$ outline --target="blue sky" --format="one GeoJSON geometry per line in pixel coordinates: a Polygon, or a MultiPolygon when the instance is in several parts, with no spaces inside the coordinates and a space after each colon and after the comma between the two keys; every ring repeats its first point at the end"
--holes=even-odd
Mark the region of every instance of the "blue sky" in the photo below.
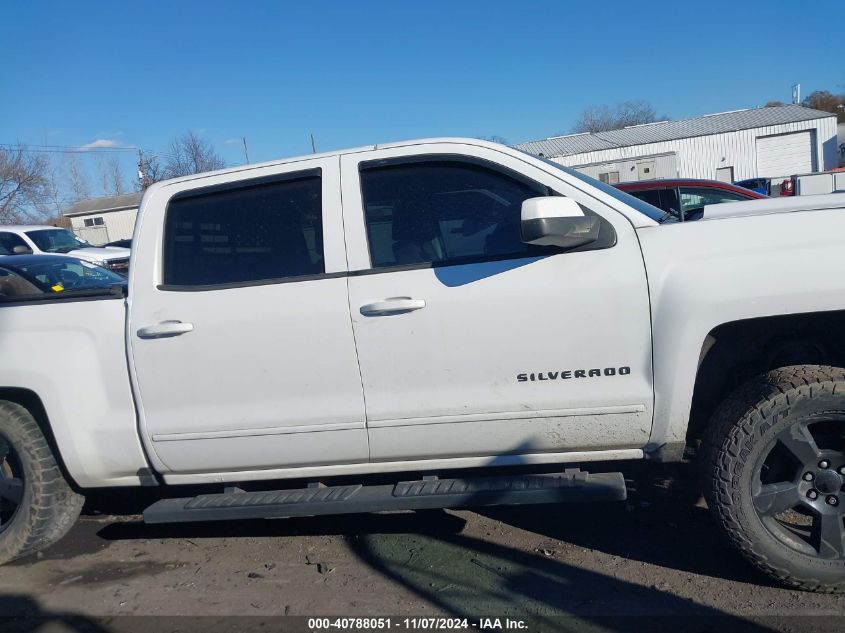
{"type": "MultiPolygon", "coordinates": [[[[201,131],[230,165],[244,161],[239,139],[247,136],[252,162],[310,152],[309,132],[315,135],[318,151],[429,135],[500,136],[513,143],[567,132],[584,106],[634,99],[649,100],[661,114],[676,118],[761,105],[770,99],[790,100],[790,84],[800,81],[804,95],[819,88],[845,92],[845,69],[840,34],[814,10],[797,10],[794,1],[742,2],[566,2],[562,1],[332,2],[156,2],[47,2],[31,0],[4,3],[2,13],[4,76],[0,106],[0,142],[77,146],[100,140],[162,152],[173,137],[189,129],[201,131]]],[[[123,159],[129,177],[135,157],[127,153],[123,159]]]]}

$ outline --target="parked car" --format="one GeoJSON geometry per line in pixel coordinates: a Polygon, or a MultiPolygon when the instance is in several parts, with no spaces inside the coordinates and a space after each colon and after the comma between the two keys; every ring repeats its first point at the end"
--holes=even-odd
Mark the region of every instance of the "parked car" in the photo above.
{"type": "Polygon", "coordinates": [[[124,275],[128,273],[130,254],[130,249],[107,246],[94,246],[78,237],[68,229],[48,226],[30,225],[11,225],[9,226],[0,226],[0,255],[35,254],[51,254],[74,257],[99,265],[124,275]]]}
{"type": "Polygon", "coordinates": [[[117,247],[131,249],[132,239],[126,239],[118,240],[108,243],[104,246],[117,247]]]}
{"type": "Polygon", "coordinates": [[[489,505],[624,500],[628,460],[678,461],[697,451],[704,492],[715,522],[752,565],[792,588],[845,592],[845,277],[845,197],[805,202],[799,198],[718,204],[713,218],[673,230],[662,210],[579,172],[501,145],[470,139],[433,139],[378,145],[188,176],[149,186],[140,206],[128,295],[110,293],[82,300],[59,291],[46,302],[0,302],[0,563],[49,547],[71,528],[90,489],[144,487],[160,496],[142,514],[148,523],[231,520],[489,505]],[[595,473],[571,467],[601,462],[595,473]]]}
{"type": "Polygon", "coordinates": [[[108,290],[116,286],[126,285],[126,279],[117,273],[84,260],[73,257],[54,255],[18,255],[14,256],[0,256],[0,301],[25,298],[36,298],[40,295],[54,295],[58,293],[79,293],[77,291],[108,290]]]}
{"type": "Polygon", "coordinates": [[[721,181],[697,179],[664,179],[615,184],[616,187],[668,213],[677,221],[689,221],[701,219],[705,205],[741,201],[767,197],[761,194],[721,181]]]}
{"type": "Polygon", "coordinates": [[[733,183],[737,186],[768,196],[792,196],[796,194],[795,178],[774,179],[775,182],[780,181],[779,185],[773,192],[773,179],[767,178],[753,178],[733,183]]]}

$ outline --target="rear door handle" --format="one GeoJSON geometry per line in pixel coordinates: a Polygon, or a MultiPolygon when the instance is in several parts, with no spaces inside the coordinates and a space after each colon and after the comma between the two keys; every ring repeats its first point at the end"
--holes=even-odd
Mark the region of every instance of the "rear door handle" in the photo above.
{"type": "Polygon", "coordinates": [[[194,327],[192,323],[187,323],[176,320],[169,320],[153,325],[140,328],[137,332],[138,337],[142,339],[151,339],[166,338],[181,335],[192,331],[194,327]]]}
{"type": "Polygon", "coordinates": [[[360,307],[360,313],[365,316],[385,316],[405,313],[421,309],[427,305],[424,299],[414,299],[410,297],[393,297],[379,301],[364,305],[360,307]]]}

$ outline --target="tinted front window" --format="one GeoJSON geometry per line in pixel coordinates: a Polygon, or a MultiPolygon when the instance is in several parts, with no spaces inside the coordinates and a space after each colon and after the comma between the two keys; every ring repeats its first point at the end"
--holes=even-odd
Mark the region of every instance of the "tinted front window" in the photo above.
{"type": "Polygon", "coordinates": [[[650,204],[670,214],[674,217],[679,218],[679,204],[676,188],[667,188],[665,189],[652,189],[630,192],[633,196],[650,204]]]}
{"type": "Polygon", "coordinates": [[[39,230],[26,231],[26,235],[35,243],[39,250],[48,253],[65,253],[76,249],[91,246],[86,242],[78,238],[71,232],[65,229],[39,229],[39,230]]]}
{"type": "Polygon", "coordinates": [[[655,189],[653,190],[647,190],[630,192],[633,196],[654,206],[662,209],[660,191],[655,189]]]}
{"type": "Polygon", "coordinates": [[[194,286],[239,283],[312,275],[324,272],[321,191],[321,178],[311,174],[299,178],[188,197],[174,199],[169,205],[165,222],[164,249],[164,281],[165,285],[194,286]]]}
{"type": "Polygon", "coordinates": [[[367,168],[361,171],[362,191],[372,263],[374,267],[428,263],[439,263],[548,254],[550,249],[526,244],[521,241],[520,224],[522,202],[528,198],[549,195],[546,186],[526,182],[483,166],[455,161],[431,161],[367,168]]]}
{"type": "Polygon", "coordinates": [[[3,232],[0,235],[0,255],[12,255],[15,247],[20,246],[28,247],[25,241],[19,236],[13,233],[3,232]]]}

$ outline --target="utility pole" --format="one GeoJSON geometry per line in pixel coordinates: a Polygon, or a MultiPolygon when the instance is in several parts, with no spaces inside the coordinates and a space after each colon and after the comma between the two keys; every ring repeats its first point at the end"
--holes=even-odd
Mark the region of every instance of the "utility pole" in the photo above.
{"type": "Polygon", "coordinates": [[[249,159],[247,141],[245,137],[246,136],[242,137],[243,143],[244,152],[245,160],[246,164],[250,164],[250,160],[249,159]]]}
{"type": "Polygon", "coordinates": [[[315,142],[313,133],[311,133],[310,136],[311,143],[312,149],[312,153],[316,154],[317,153],[316,150],[315,142]]]}
{"type": "Polygon", "coordinates": [[[149,185],[146,167],[143,156],[143,152],[139,147],[138,153],[139,157],[138,162],[138,178],[140,182],[142,190],[146,189],[149,185]]]}
{"type": "Polygon", "coordinates": [[[800,83],[792,85],[792,89],[793,97],[792,104],[800,104],[801,100],[800,96],[800,92],[801,88],[800,83]]]}

